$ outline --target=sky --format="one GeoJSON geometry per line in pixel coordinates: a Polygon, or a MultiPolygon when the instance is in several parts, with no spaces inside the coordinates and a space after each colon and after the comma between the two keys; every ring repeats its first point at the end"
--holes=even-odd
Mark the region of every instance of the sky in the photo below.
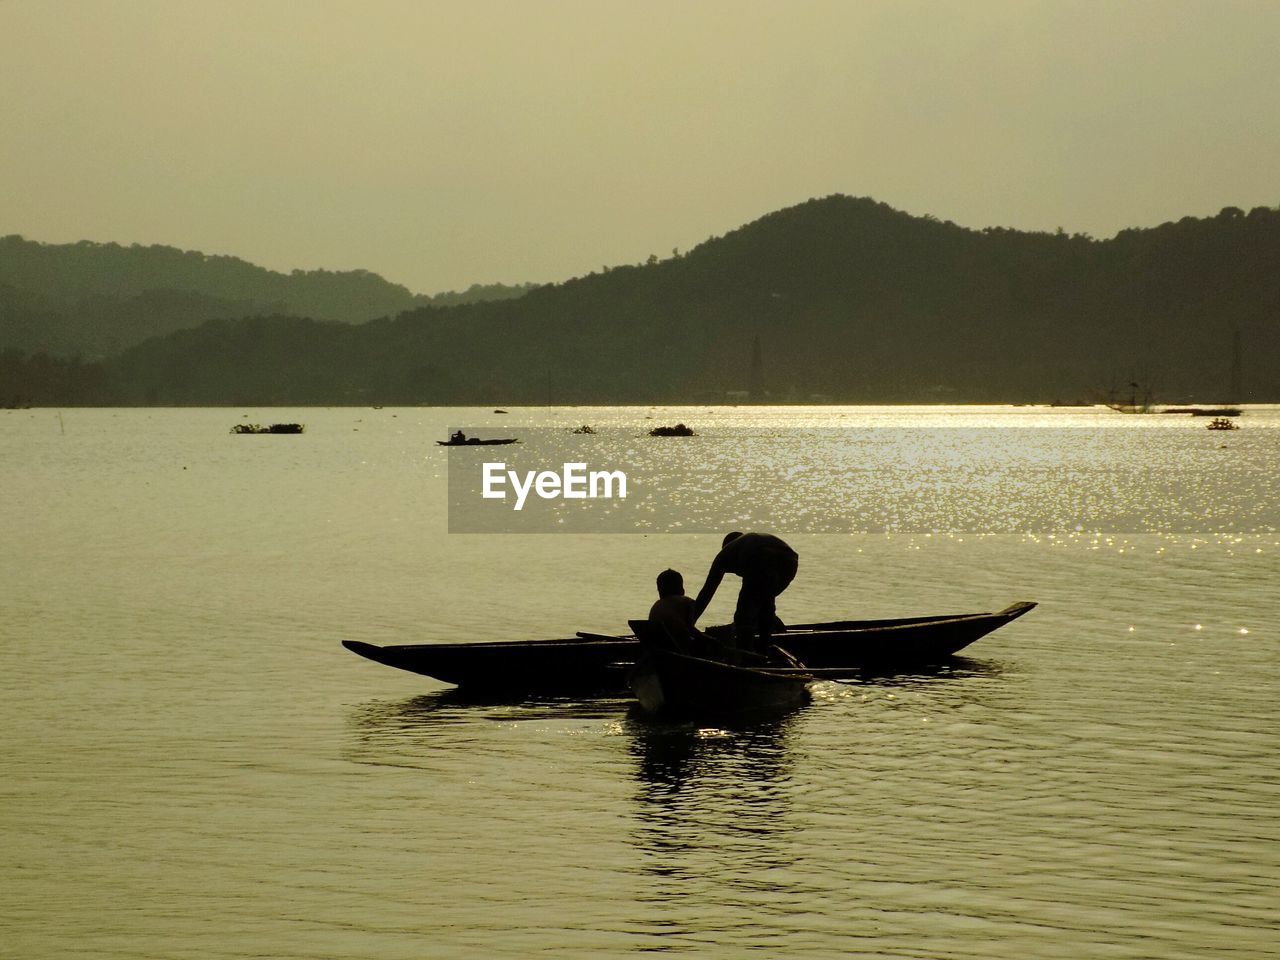
{"type": "Polygon", "coordinates": [[[834,193],[873,197],[897,208],[977,228],[992,225],[1108,236],[1123,228],[1280,202],[1280,3],[1273,0],[778,0],[465,0],[0,0],[0,232],[48,242],[156,243],[240,257],[273,269],[368,269],[425,294],[490,282],[550,282],[687,248],[780,208],[834,193]]]}

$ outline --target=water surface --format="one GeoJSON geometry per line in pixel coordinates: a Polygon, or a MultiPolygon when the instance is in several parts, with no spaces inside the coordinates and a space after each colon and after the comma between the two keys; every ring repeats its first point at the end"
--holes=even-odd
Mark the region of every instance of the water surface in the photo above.
{"type": "MultiPolygon", "coordinates": [[[[650,417],[715,430],[911,426],[998,430],[1097,426],[1164,455],[1172,472],[1214,436],[1188,420],[1021,408],[603,409],[523,410],[82,410],[2,412],[0,618],[0,819],[6,956],[118,958],[614,956],[657,951],[686,956],[1053,957],[1276,957],[1280,774],[1275,748],[1280,537],[1272,532],[1075,532],[795,535],[802,572],[779,606],[792,620],[980,611],[1031,598],[1042,605],[940,669],[819,686],[811,707],[743,730],[646,722],[617,700],[474,704],[438,683],[357,659],[339,646],[344,637],[377,643],[504,639],[614,630],[648,607],[655,572],[675,565],[696,590],[716,536],[447,535],[444,449],[434,445],[451,424],[597,426],[643,432],[650,417]],[[231,424],[306,421],[304,436],[231,436],[231,424]]],[[[1252,409],[1226,441],[1265,458],[1280,439],[1280,414],[1252,409]]],[[[1071,475],[1104,498],[1107,463],[1071,475]]],[[[728,620],[734,594],[726,583],[708,619],[728,620]]]]}

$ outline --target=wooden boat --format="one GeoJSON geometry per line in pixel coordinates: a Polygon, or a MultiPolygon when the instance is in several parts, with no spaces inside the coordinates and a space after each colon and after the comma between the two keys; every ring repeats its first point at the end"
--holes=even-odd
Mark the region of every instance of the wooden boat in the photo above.
{"type": "MultiPolygon", "coordinates": [[[[627,673],[642,656],[641,642],[634,636],[613,637],[583,636],[562,639],[379,646],[354,640],[342,641],[346,649],[376,662],[467,688],[518,693],[625,692],[627,673]]],[[[873,620],[856,620],[792,625],[774,639],[807,666],[827,677],[856,676],[866,667],[893,668],[940,663],[980,638],[1029,612],[1036,604],[1024,600],[995,613],[873,620]]]]}
{"type": "Polygon", "coordinates": [[[803,705],[810,700],[808,685],[813,678],[802,672],[731,665],[659,648],[650,648],[630,676],[630,688],[642,708],[649,713],[688,718],[756,716],[786,711],[803,705]]]}
{"type": "Polygon", "coordinates": [[[496,445],[502,445],[518,443],[518,439],[511,438],[499,439],[489,439],[467,438],[461,441],[456,440],[436,441],[437,445],[450,446],[496,445]]]}

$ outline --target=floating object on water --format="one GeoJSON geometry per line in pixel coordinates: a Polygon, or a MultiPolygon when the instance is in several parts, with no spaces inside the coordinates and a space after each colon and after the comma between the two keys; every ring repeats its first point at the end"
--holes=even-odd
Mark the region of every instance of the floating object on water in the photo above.
{"type": "Polygon", "coordinates": [[[496,409],[492,412],[495,414],[507,414],[508,411],[504,409],[496,409]]]}
{"type": "Polygon", "coordinates": [[[571,431],[573,434],[588,435],[593,435],[597,433],[591,426],[585,424],[571,431]]]}
{"type": "Polygon", "coordinates": [[[264,427],[257,424],[235,424],[230,432],[238,434],[302,434],[305,430],[305,425],[298,423],[276,423],[264,427]]]}
{"type": "Polygon", "coordinates": [[[1216,417],[1207,424],[1207,429],[1214,430],[1233,430],[1240,429],[1238,425],[1226,417],[1216,417]]]}
{"type": "Polygon", "coordinates": [[[650,430],[648,435],[652,437],[669,437],[678,436],[687,437],[696,435],[692,428],[687,426],[682,423],[679,423],[674,426],[662,426],[656,427],[650,430]]]}

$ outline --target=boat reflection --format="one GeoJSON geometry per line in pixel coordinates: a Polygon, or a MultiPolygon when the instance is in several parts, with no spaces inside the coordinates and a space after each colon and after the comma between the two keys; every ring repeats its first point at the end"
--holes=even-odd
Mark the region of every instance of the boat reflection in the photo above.
{"type": "Polygon", "coordinates": [[[451,688],[396,701],[376,701],[360,706],[353,711],[353,721],[359,726],[374,728],[399,727],[419,727],[425,724],[440,724],[455,721],[473,722],[488,719],[503,721],[528,718],[534,715],[540,718],[573,719],[617,718],[625,704],[616,697],[595,698],[571,697],[533,697],[469,692],[458,688],[451,688]]]}
{"type": "Polygon", "coordinates": [[[380,765],[417,766],[428,752],[443,745],[475,744],[478,725],[515,723],[525,721],[619,721],[625,712],[624,704],[616,699],[548,698],[534,700],[475,696],[453,688],[393,701],[375,701],[355,707],[348,717],[350,744],[347,755],[353,761],[380,765]]]}
{"type": "Polygon", "coordinates": [[[782,880],[778,871],[793,862],[788,838],[795,825],[789,821],[791,769],[788,744],[802,709],[785,716],[730,728],[660,723],[634,716],[627,723],[636,781],[632,841],[640,858],[640,869],[654,880],[640,902],[671,905],[687,893],[680,885],[690,880],[766,893],[782,880]]]}
{"type": "Polygon", "coordinates": [[[729,803],[744,784],[754,784],[749,803],[759,802],[763,785],[786,776],[786,745],[795,727],[808,712],[841,708],[875,689],[887,687],[931,689],[944,699],[980,700],[1001,684],[991,684],[1005,674],[1003,664],[957,657],[937,666],[915,668],[910,672],[869,671],[842,683],[822,681],[814,685],[814,705],[760,715],[715,720],[715,725],[670,722],[645,716],[633,701],[613,696],[585,698],[579,696],[535,697],[487,693],[448,688],[401,699],[372,701],[352,707],[346,722],[350,732],[348,757],[356,762],[418,766],[428,750],[463,743],[474,746],[484,727],[530,722],[616,726],[629,740],[629,752],[638,766],[637,778],[642,785],[641,801],[651,808],[657,803],[684,804],[681,795],[728,789],[729,803]]]}
{"type": "Polygon", "coordinates": [[[630,737],[630,752],[637,763],[637,778],[642,788],[641,800],[676,796],[687,790],[694,790],[709,782],[768,782],[784,772],[787,734],[799,710],[765,719],[714,726],[704,724],[668,722],[651,718],[632,707],[625,727],[630,737]]]}

